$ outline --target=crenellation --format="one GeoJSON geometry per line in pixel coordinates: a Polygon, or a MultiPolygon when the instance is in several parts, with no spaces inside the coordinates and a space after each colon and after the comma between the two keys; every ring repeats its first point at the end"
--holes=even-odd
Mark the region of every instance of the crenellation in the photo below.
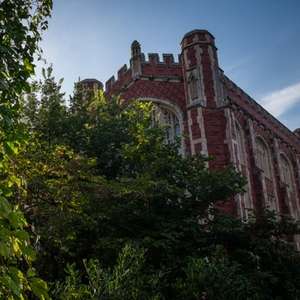
{"type": "Polygon", "coordinates": [[[160,61],[159,54],[157,53],[148,53],[148,62],[151,64],[157,64],[161,63],[160,61]]]}
{"type": "Polygon", "coordinates": [[[106,92],[109,92],[112,88],[115,82],[115,78],[113,75],[111,78],[106,81],[105,86],[106,92]]]}
{"type": "Polygon", "coordinates": [[[182,64],[183,58],[182,54],[178,54],[177,57],[177,63],[175,59],[175,64],[178,63],[178,64],[182,64]]]}
{"type": "MultiPolygon", "coordinates": [[[[158,53],[149,53],[147,61],[145,58],[145,54],[137,50],[139,62],[133,61],[133,59],[136,59],[137,55],[135,54],[134,58],[131,58],[130,68],[125,64],[118,70],[117,75],[117,81],[113,75],[105,84],[107,94],[108,93],[113,90],[117,89],[121,89],[130,84],[130,82],[142,77],[147,76],[149,77],[149,69],[151,66],[151,73],[155,73],[156,76],[151,75],[152,78],[157,77],[159,81],[161,77],[165,78],[164,82],[165,81],[172,80],[178,81],[178,77],[180,73],[178,70],[180,67],[181,54],[178,55],[178,61],[175,61],[173,54],[162,54],[163,59],[161,61],[158,53]],[[156,67],[157,65],[157,69],[152,69],[156,67]],[[135,70],[136,72],[131,71],[135,70]],[[130,74],[133,72],[134,74],[130,74]]],[[[139,46],[136,41],[133,43],[135,47],[139,46]]]]}
{"type": "Polygon", "coordinates": [[[173,54],[163,54],[163,62],[168,65],[173,64],[174,64],[174,58],[173,54]]]}
{"type": "Polygon", "coordinates": [[[147,56],[148,59],[145,60],[145,55],[144,58],[142,61],[142,63],[154,65],[157,65],[161,67],[164,66],[168,67],[170,66],[174,66],[178,67],[181,63],[181,56],[179,53],[177,57],[177,60],[175,60],[174,55],[169,53],[163,53],[162,55],[162,59],[161,61],[159,53],[148,53],[147,56]]]}
{"type": "Polygon", "coordinates": [[[118,73],[118,80],[120,80],[126,72],[128,69],[126,64],[125,64],[119,69],[117,75],[118,73]]]}

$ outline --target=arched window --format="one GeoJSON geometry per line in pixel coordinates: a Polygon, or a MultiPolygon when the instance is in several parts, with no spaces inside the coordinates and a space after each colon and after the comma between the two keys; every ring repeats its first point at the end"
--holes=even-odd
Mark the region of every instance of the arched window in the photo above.
{"type": "Polygon", "coordinates": [[[274,181],[274,177],[272,171],[272,165],[271,154],[269,149],[267,145],[259,136],[256,140],[256,164],[258,168],[262,171],[261,177],[263,192],[264,203],[265,207],[273,211],[279,211],[278,201],[274,181]]]}
{"type": "Polygon", "coordinates": [[[198,79],[196,73],[196,71],[193,71],[189,74],[188,79],[188,84],[190,96],[191,100],[197,99],[198,97],[198,89],[197,91],[198,79]]]}
{"type": "Polygon", "coordinates": [[[283,183],[290,189],[292,189],[293,185],[292,174],[291,167],[288,161],[285,156],[281,154],[280,156],[281,170],[281,178],[283,183]]]}
{"type": "MultiPolygon", "coordinates": [[[[245,138],[243,130],[239,124],[235,121],[233,132],[233,139],[234,161],[235,165],[238,171],[242,173],[246,177],[249,183],[249,177],[247,165],[247,156],[246,151],[245,138]]],[[[238,211],[237,210],[238,215],[242,220],[246,221],[248,218],[249,211],[252,207],[250,198],[250,194],[249,185],[246,185],[246,189],[244,193],[236,195],[236,199],[238,211]]]]}
{"type": "Polygon", "coordinates": [[[237,160],[238,160],[237,164],[239,169],[241,170],[241,166],[244,165],[245,167],[246,163],[245,150],[244,138],[242,130],[240,126],[236,122],[236,134],[235,138],[237,143],[237,160]]]}
{"type": "Polygon", "coordinates": [[[284,184],[286,188],[286,202],[290,214],[295,217],[298,215],[298,210],[297,206],[295,202],[295,198],[293,180],[293,174],[291,165],[287,158],[282,154],[280,156],[280,172],[281,180],[284,184]]]}
{"type": "Polygon", "coordinates": [[[272,178],[271,165],[269,151],[266,145],[262,139],[258,138],[256,140],[256,154],[257,166],[263,171],[265,178],[266,176],[269,180],[270,179],[272,178]]]}
{"type": "Polygon", "coordinates": [[[154,104],[152,119],[154,123],[157,123],[165,128],[165,139],[166,143],[173,143],[175,142],[177,138],[181,136],[181,132],[179,120],[175,114],[164,106],[159,104],[154,104]]]}

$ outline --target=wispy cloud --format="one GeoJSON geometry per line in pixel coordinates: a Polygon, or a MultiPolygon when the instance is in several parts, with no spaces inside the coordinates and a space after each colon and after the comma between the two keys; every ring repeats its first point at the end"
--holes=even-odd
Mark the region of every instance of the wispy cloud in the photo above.
{"type": "Polygon", "coordinates": [[[231,74],[242,69],[251,61],[251,57],[250,56],[246,56],[248,57],[245,57],[238,59],[230,64],[226,66],[226,64],[224,65],[224,69],[226,73],[231,74]]]}
{"type": "Polygon", "coordinates": [[[288,110],[292,108],[295,104],[300,103],[300,82],[286,87],[282,89],[272,92],[268,94],[261,99],[262,101],[262,105],[271,113],[275,116],[278,117],[284,113],[288,110]]]}

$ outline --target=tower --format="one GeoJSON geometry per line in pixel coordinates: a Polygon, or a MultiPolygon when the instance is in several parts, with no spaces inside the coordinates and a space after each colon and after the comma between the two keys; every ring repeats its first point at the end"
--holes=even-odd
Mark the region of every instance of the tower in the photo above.
{"type": "Polygon", "coordinates": [[[194,30],[187,33],[183,38],[181,43],[182,51],[182,64],[186,88],[186,94],[188,101],[187,105],[190,107],[195,106],[214,108],[222,105],[222,94],[219,80],[220,78],[219,74],[220,72],[218,63],[217,50],[215,46],[214,37],[207,30],[194,30]]]}
{"type": "Polygon", "coordinates": [[[224,99],[222,91],[221,74],[218,63],[217,50],[215,46],[214,37],[207,30],[193,30],[184,36],[181,43],[182,51],[182,65],[186,99],[188,122],[189,126],[191,150],[192,154],[201,153],[205,155],[210,155],[216,158],[209,164],[213,167],[219,168],[229,163],[229,157],[228,148],[226,142],[226,130],[227,124],[224,106],[224,99]]]}

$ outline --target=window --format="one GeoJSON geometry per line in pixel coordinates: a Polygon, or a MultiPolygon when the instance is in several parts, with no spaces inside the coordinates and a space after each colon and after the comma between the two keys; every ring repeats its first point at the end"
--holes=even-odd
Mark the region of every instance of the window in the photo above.
{"type": "MultiPolygon", "coordinates": [[[[233,146],[236,169],[239,171],[249,180],[249,177],[247,167],[247,156],[245,147],[245,143],[244,134],[243,130],[237,122],[235,122],[233,128],[233,146]]],[[[250,186],[246,185],[246,192],[236,195],[237,209],[238,216],[244,221],[247,221],[249,212],[252,206],[249,191],[249,187],[250,186]]]]}
{"type": "Polygon", "coordinates": [[[257,166],[264,172],[264,176],[270,179],[272,178],[271,173],[271,168],[270,157],[268,149],[264,142],[260,139],[258,139],[260,138],[256,139],[256,143],[257,147],[256,148],[256,152],[257,166]]]}
{"type": "Polygon", "coordinates": [[[154,107],[152,117],[153,123],[157,124],[157,123],[165,128],[165,139],[166,143],[174,143],[178,137],[180,137],[181,134],[180,125],[179,121],[177,117],[174,113],[163,106],[161,105],[156,104],[154,107]]]}
{"type": "Polygon", "coordinates": [[[286,188],[286,204],[288,207],[289,212],[292,216],[297,217],[298,213],[298,210],[297,205],[294,200],[295,196],[294,194],[293,179],[293,175],[291,166],[289,162],[285,156],[281,154],[280,157],[280,165],[281,181],[285,184],[286,188]]]}
{"type": "Polygon", "coordinates": [[[281,170],[281,174],[282,182],[290,189],[291,189],[293,185],[292,182],[292,174],[289,162],[288,161],[283,155],[280,155],[281,170]]]}
{"type": "Polygon", "coordinates": [[[241,165],[246,165],[245,151],[245,147],[244,142],[243,133],[239,125],[240,124],[236,124],[236,134],[235,138],[237,143],[237,164],[239,169],[241,170],[241,165]]]}
{"type": "Polygon", "coordinates": [[[191,100],[194,100],[198,98],[198,89],[197,84],[198,86],[198,80],[196,72],[196,70],[192,70],[188,77],[188,86],[191,100]]]}

